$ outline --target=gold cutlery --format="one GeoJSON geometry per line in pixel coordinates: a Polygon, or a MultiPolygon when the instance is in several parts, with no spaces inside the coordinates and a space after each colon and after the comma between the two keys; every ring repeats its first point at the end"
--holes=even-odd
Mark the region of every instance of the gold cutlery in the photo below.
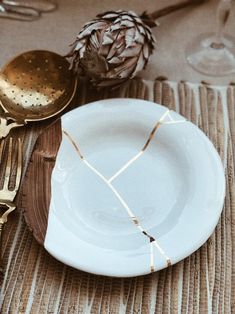
{"type": "Polygon", "coordinates": [[[47,119],[54,116],[62,111],[71,101],[75,93],[77,85],[77,78],[69,68],[70,66],[69,62],[62,56],[53,52],[40,50],[37,50],[24,53],[16,57],[3,68],[0,74],[0,104],[5,112],[1,115],[0,113],[0,138],[6,137],[12,128],[18,127],[23,125],[30,121],[38,121],[47,119]]]}
{"type": "Polygon", "coordinates": [[[14,6],[9,3],[2,0],[0,2],[0,18],[6,18],[15,20],[26,21],[32,21],[36,20],[40,17],[40,13],[39,11],[34,9],[34,8],[22,5],[14,6]]]}
{"type": "Polygon", "coordinates": [[[57,9],[58,5],[56,1],[51,0],[3,0],[3,3],[15,7],[20,7],[22,6],[28,8],[33,9],[40,13],[52,12],[53,11],[57,9]]]}
{"type": "Polygon", "coordinates": [[[51,12],[57,9],[57,2],[53,1],[43,0],[32,1],[26,0],[20,1],[16,0],[0,0],[0,18],[6,18],[15,20],[26,21],[33,21],[38,19],[41,15],[41,13],[51,12]]]}
{"type": "MultiPolygon", "coordinates": [[[[16,206],[14,202],[17,192],[19,188],[21,179],[22,171],[22,142],[19,137],[17,141],[17,145],[13,145],[13,140],[11,137],[8,141],[4,140],[1,140],[0,147],[0,159],[1,169],[3,181],[2,186],[0,192],[0,209],[5,212],[0,216],[0,241],[1,245],[0,248],[2,248],[2,233],[4,224],[7,222],[7,218],[10,213],[16,209],[16,206]],[[13,146],[15,147],[13,151],[13,146]]],[[[2,257],[2,250],[0,250],[0,273],[3,274],[2,257]]]]}

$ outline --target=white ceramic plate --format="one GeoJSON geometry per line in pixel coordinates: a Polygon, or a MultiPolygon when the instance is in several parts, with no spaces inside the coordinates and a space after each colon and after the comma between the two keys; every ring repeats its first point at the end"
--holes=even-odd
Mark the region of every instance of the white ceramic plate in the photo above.
{"type": "MultiPolygon", "coordinates": [[[[111,182],[112,187],[106,182],[134,156],[140,152],[156,122],[166,113],[167,108],[148,101],[133,99],[109,99],[95,102],[69,112],[62,117],[62,127],[76,142],[85,161],[81,159],[68,137],[64,133],[52,177],[52,193],[45,244],[46,250],[59,260],[76,268],[96,274],[127,277],[145,274],[165,268],[170,261],[172,265],[188,256],[202,245],[212,233],[218,221],[224,201],[225,187],[224,173],[220,158],[211,142],[195,125],[187,121],[160,125],[145,152],[111,182]],[[124,205],[115,192],[126,202],[124,205]],[[148,234],[154,238],[151,243],[148,234]],[[140,231],[142,227],[147,235],[140,231]],[[125,207],[126,203],[131,213],[125,207]],[[136,216],[131,219],[130,214],[136,216]]],[[[162,122],[181,121],[185,118],[174,112],[164,118],[162,122]]]]}

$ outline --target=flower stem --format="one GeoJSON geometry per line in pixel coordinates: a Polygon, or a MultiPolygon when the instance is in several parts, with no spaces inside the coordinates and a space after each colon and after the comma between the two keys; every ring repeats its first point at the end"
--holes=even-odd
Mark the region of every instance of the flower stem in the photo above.
{"type": "Polygon", "coordinates": [[[148,14],[148,17],[153,20],[157,20],[156,19],[167,15],[178,10],[185,8],[192,5],[198,5],[206,2],[209,0],[186,0],[188,1],[183,1],[176,4],[171,5],[162,9],[157,10],[152,13],[148,14]]]}

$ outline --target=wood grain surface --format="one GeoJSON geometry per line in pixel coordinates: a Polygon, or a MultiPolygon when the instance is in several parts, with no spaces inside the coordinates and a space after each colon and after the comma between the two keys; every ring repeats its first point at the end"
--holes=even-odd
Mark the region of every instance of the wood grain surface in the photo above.
{"type": "MultiPolygon", "coordinates": [[[[235,205],[234,164],[235,142],[235,87],[232,85],[222,89],[204,84],[194,85],[183,83],[176,84],[158,79],[154,82],[134,80],[127,87],[114,91],[102,91],[96,94],[86,82],[81,82],[76,101],[76,106],[98,99],[114,97],[132,97],[152,100],[179,112],[201,128],[213,142],[222,159],[226,174],[226,195],[224,208],[218,224],[215,231],[207,242],[197,251],[189,257],[173,266],[150,275],[124,279],[120,278],[111,278],[89,274],[64,265],[53,258],[37,242],[34,237],[41,243],[45,235],[50,187],[49,179],[60,140],[60,122],[55,123],[39,137],[27,171],[18,200],[18,211],[10,220],[4,232],[3,256],[6,273],[1,289],[1,313],[128,313],[235,313],[235,205]],[[29,231],[22,216],[23,210],[34,235],[29,231]],[[32,202],[39,192],[43,202],[32,202]],[[32,180],[37,172],[37,180],[32,180]]],[[[29,156],[37,136],[28,129],[27,148],[29,156]],[[32,142],[28,141],[30,135],[32,142]]],[[[27,164],[25,159],[25,170],[27,164]]]]}
{"type": "Polygon", "coordinates": [[[30,230],[32,231],[35,238],[41,245],[44,245],[44,241],[47,228],[48,217],[51,195],[51,176],[55,163],[58,150],[62,139],[61,126],[61,121],[57,120],[56,122],[46,128],[37,141],[35,148],[28,166],[23,188],[23,206],[25,209],[24,214],[25,220],[30,230]]]}

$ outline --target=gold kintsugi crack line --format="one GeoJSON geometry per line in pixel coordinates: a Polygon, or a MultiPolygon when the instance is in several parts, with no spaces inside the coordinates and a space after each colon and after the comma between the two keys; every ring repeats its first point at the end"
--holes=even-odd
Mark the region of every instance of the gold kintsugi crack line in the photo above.
{"type": "Polygon", "coordinates": [[[143,153],[142,149],[140,152],[131,159],[122,167],[108,180],[110,183],[122,173],[135,161],[143,154],[143,153]]]}
{"type": "Polygon", "coordinates": [[[64,130],[63,131],[63,132],[69,139],[73,145],[80,158],[83,160],[84,158],[79,149],[77,145],[71,136],[64,130]]]}
{"type": "Polygon", "coordinates": [[[156,124],[152,130],[145,144],[142,149],[138,154],[133,157],[123,166],[109,179],[105,178],[98,170],[87,161],[81,153],[79,147],[67,131],[63,130],[63,132],[70,141],[81,159],[87,166],[89,168],[107,184],[108,186],[116,196],[122,205],[126,210],[128,214],[132,221],[137,227],[145,236],[149,238],[150,244],[150,269],[153,273],[155,269],[154,264],[154,258],[153,247],[154,245],[165,259],[168,267],[171,265],[171,261],[164,251],[158,243],[155,238],[148,234],[140,224],[138,218],[134,214],[126,202],[119,193],[114,187],[111,182],[127,169],[128,167],[142,155],[147,148],[154,136],[160,125],[167,124],[172,124],[184,122],[187,120],[180,120],[176,121],[172,118],[170,114],[170,110],[167,110],[162,116],[156,124]],[[171,121],[163,122],[167,115],[171,121]]]}
{"type": "Polygon", "coordinates": [[[142,155],[147,148],[154,136],[160,125],[169,124],[173,124],[185,122],[187,120],[179,120],[177,121],[173,120],[173,119],[170,114],[170,110],[167,110],[162,116],[153,128],[145,144],[139,153],[138,153],[133,157],[112,176],[108,181],[111,182],[115,179],[122,173],[135,161],[142,155]],[[169,117],[171,121],[169,121],[163,122],[166,117],[167,116],[169,117]]]}
{"type": "MultiPolygon", "coordinates": [[[[81,159],[87,166],[89,168],[107,184],[112,191],[116,196],[127,212],[132,221],[144,235],[148,237],[150,242],[150,255],[151,271],[152,273],[154,270],[154,265],[153,263],[154,259],[153,250],[151,247],[153,245],[155,245],[166,260],[168,267],[171,263],[169,258],[168,258],[165,253],[155,239],[147,233],[139,223],[138,219],[137,218],[131,210],[130,208],[125,201],[121,196],[119,193],[107,179],[93,166],[83,157],[81,158],[82,154],[78,154],[81,159]]],[[[77,145],[69,134],[65,131],[63,131],[64,133],[71,142],[74,147],[75,147],[77,153],[80,151],[77,145]]]]}
{"type": "Polygon", "coordinates": [[[163,122],[165,118],[168,114],[169,117],[169,112],[171,111],[167,110],[162,116],[153,128],[145,144],[142,149],[143,153],[145,151],[153,138],[156,132],[160,126],[163,122]]]}
{"type": "Polygon", "coordinates": [[[154,136],[154,135],[164,119],[168,114],[170,117],[169,112],[171,111],[167,110],[159,120],[152,130],[145,144],[139,153],[137,154],[132,158],[112,176],[109,180],[109,182],[111,182],[116,178],[135,161],[142,155],[148,146],[150,142],[154,136]]]}

